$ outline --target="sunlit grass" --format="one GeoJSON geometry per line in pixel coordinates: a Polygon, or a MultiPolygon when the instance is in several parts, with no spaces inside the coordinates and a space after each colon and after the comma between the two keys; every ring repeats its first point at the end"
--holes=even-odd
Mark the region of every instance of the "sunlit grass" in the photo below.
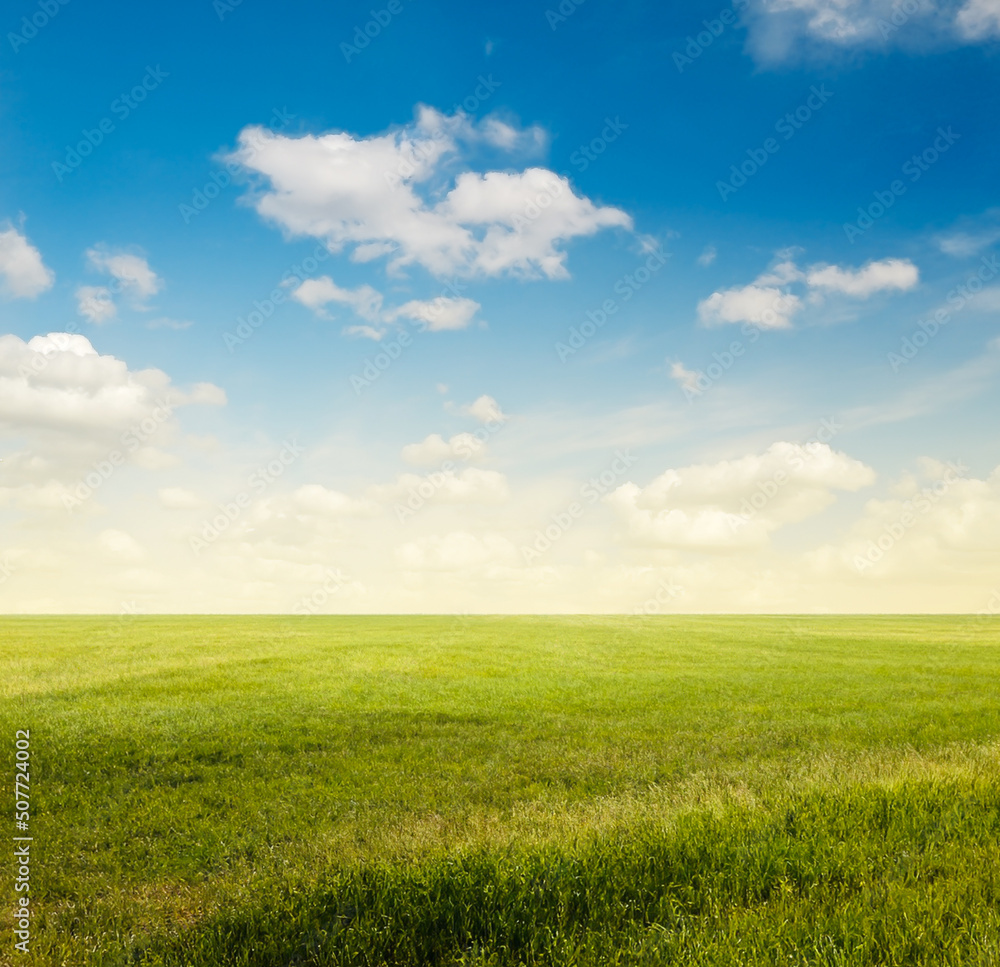
{"type": "MultiPolygon", "coordinates": [[[[265,618],[2,619],[2,726],[11,746],[15,728],[32,729],[36,924],[30,963],[42,965],[529,964],[997,964],[1000,945],[997,869],[1000,865],[1000,628],[959,618],[265,618]]],[[[0,923],[9,938],[8,904],[0,923]]]]}

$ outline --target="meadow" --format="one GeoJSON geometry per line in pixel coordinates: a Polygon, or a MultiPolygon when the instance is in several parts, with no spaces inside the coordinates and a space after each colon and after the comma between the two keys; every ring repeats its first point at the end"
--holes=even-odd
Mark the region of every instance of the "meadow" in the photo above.
{"type": "Polygon", "coordinates": [[[29,955],[13,950],[13,865],[0,886],[0,963],[74,967],[310,967],[322,965],[834,965],[1000,965],[1000,623],[957,617],[250,617],[0,618],[0,724],[5,766],[3,815],[11,816],[15,731],[31,730],[33,927],[29,955]]]}

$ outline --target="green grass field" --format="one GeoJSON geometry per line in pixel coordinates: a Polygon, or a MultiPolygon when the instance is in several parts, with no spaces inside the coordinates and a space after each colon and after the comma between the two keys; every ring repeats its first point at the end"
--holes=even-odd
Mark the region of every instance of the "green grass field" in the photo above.
{"type": "Polygon", "coordinates": [[[945,617],[757,618],[148,617],[150,618],[0,618],[5,815],[13,815],[14,731],[31,729],[32,890],[36,914],[28,956],[13,951],[13,865],[2,889],[0,963],[43,965],[175,965],[179,967],[418,964],[536,965],[999,965],[1000,937],[1000,625],[945,617]]]}

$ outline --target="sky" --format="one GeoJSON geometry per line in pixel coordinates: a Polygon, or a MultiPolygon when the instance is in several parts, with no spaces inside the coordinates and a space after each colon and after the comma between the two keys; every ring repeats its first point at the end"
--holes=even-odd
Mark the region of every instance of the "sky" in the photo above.
{"type": "Polygon", "coordinates": [[[4,613],[647,613],[1000,612],[1000,329],[1000,145],[994,99],[1000,64],[1000,0],[743,0],[676,5],[598,0],[515,2],[183,0],[167,5],[71,0],[12,0],[0,19],[0,605],[4,613]]]}

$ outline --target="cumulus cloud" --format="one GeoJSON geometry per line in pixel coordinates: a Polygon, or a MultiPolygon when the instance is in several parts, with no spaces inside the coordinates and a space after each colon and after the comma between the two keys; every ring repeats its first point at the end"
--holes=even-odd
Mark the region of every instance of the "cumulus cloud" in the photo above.
{"type": "Polygon", "coordinates": [[[464,432],[454,435],[446,441],[440,434],[429,434],[421,443],[405,445],[401,452],[402,459],[411,465],[422,466],[438,465],[449,460],[469,460],[483,455],[487,443],[472,433],[464,432]]]}
{"type": "Polygon", "coordinates": [[[158,449],[176,433],[175,409],[192,404],[224,405],[225,393],[213,384],[200,383],[187,392],[173,385],[166,373],[156,369],[130,370],[123,360],[98,353],[87,338],[79,334],[53,333],[24,341],[13,335],[0,336],[0,436],[13,446],[4,459],[5,478],[13,485],[49,486],[52,481],[69,485],[112,451],[120,451],[123,461],[152,467],[173,459],[158,449]]]}
{"type": "Polygon", "coordinates": [[[389,312],[386,317],[388,321],[394,321],[400,318],[407,318],[424,324],[427,330],[434,331],[460,330],[467,328],[481,307],[479,303],[469,298],[440,296],[432,300],[412,300],[389,312]]]}
{"type": "Polygon", "coordinates": [[[483,394],[467,406],[463,408],[465,412],[473,416],[483,424],[493,422],[504,423],[508,417],[503,412],[496,400],[491,396],[483,394]]]}
{"type": "MultiPolygon", "coordinates": [[[[369,517],[379,512],[378,505],[368,498],[358,499],[318,483],[304,484],[291,491],[262,496],[251,502],[242,515],[213,539],[213,554],[249,554],[258,560],[262,558],[274,563],[287,558],[298,562],[327,559],[331,549],[343,540],[351,524],[358,519],[369,517]]],[[[204,529],[203,525],[190,534],[195,546],[204,529]]]]}
{"type": "MultiPolygon", "coordinates": [[[[466,461],[482,458],[486,452],[488,439],[509,419],[492,396],[484,394],[470,404],[461,407],[461,412],[472,416],[484,426],[475,431],[458,433],[446,440],[439,434],[431,434],[419,443],[406,445],[402,450],[401,455],[405,462],[419,466],[439,465],[447,461],[461,460],[466,461]]],[[[453,409],[453,405],[449,403],[447,407],[453,409]]]]}
{"type": "Polygon", "coordinates": [[[835,294],[857,299],[866,299],[881,291],[903,291],[912,288],[919,280],[919,270],[910,260],[890,258],[867,263],[858,270],[833,265],[817,264],[802,271],[793,260],[785,258],[747,285],[717,291],[697,304],[700,324],[708,326],[732,323],[750,323],[762,329],[788,329],[804,305],[803,299],[792,291],[792,285],[800,285],[804,295],[808,295],[810,304],[820,304],[823,294],[835,294]]]}
{"type": "Polygon", "coordinates": [[[5,227],[0,228],[0,277],[4,294],[11,298],[33,298],[50,288],[54,282],[54,273],[44,265],[40,252],[28,239],[8,222],[5,227]]]}
{"type": "Polygon", "coordinates": [[[965,465],[923,458],[914,472],[907,473],[895,482],[888,497],[867,501],[861,516],[842,542],[824,545],[806,556],[809,563],[824,573],[861,575],[867,580],[914,577],[924,581],[929,574],[947,575],[961,584],[964,571],[1000,570],[1000,466],[983,478],[971,477],[965,465]]]}
{"type": "Polygon", "coordinates": [[[539,167],[516,171],[464,171],[451,178],[456,165],[468,167],[470,145],[486,143],[505,150],[525,140],[522,132],[491,117],[476,124],[461,114],[449,116],[421,105],[412,124],[381,134],[358,138],[345,132],[290,137],[256,128],[244,129],[229,159],[260,176],[261,184],[252,201],[260,214],[292,235],[320,237],[333,252],[349,248],[354,261],[369,261],[387,256],[390,272],[418,264],[436,276],[462,275],[567,277],[565,245],[573,239],[612,227],[631,228],[631,218],[619,209],[598,205],[574,192],[567,179],[539,167]]]}
{"type": "Polygon", "coordinates": [[[763,329],[780,329],[790,327],[793,315],[800,310],[802,304],[800,298],[775,287],[767,287],[752,284],[715,292],[698,304],[699,319],[703,325],[717,325],[729,323],[751,322],[763,329]]]}
{"type": "Polygon", "coordinates": [[[292,293],[292,297],[324,318],[330,318],[324,307],[331,303],[347,305],[359,317],[366,320],[366,324],[347,327],[346,333],[381,339],[385,333],[385,325],[403,319],[416,321],[429,331],[461,330],[467,327],[482,306],[472,299],[441,296],[430,300],[411,300],[393,309],[383,310],[383,295],[368,284],[352,289],[338,287],[328,275],[317,278],[304,280],[292,293]]]}
{"type": "Polygon", "coordinates": [[[668,470],[643,489],[630,481],[605,498],[623,519],[630,541],[667,547],[709,550],[760,546],[766,543],[771,532],[787,524],[797,522],[820,512],[835,500],[835,490],[855,491],[874,482],[875,474],[868,466],[821,443],[799,444],[778,441],[762,454],[751,454],[738,459],[668,470]]]}
{"type": "MultiPolygon", "coordinates": [[[[110,250],[103,246],[96,246],[86,251],[89,266],[94,270],[109,276],[112,281],[107,285],[96,286],[88,285],[81,286],[75,291],[78,313],[92,323],[100,324],[116,318],[118,309],[114,296],[120,294],[124,296],[132,308],[144,311],[148,308],[146,302],[163,288],[162,279],[152,270],[144,257],[126,252],[110,250]]],[[[170,320],[160,319],[157,325],[168,325],[172,328],[184,328],[191,323],[174,323],[170,320]]]]}
{"type": "Polygon", "coordinates": [[[846,269],[833,265],[812,267],[807,274],[807,284],[812,287],[845,294],[857,298],[867,298],[876,292],[894,289],[904,291],[912,288],[919,282],[919,272],[910,260],[890,259],[869,262],[859,270],[846,269]]]}
{"type": "Polygon", "coordinates": [[[292,298],[321,315],[326,316],[325,307],[332,302],[348,306],[359,316],[371,322],[380,321],[383,295],[369,285],[362,285],[354,289],[343,288],[335,284],[329,276],[323,276],[303,281],[292,293],[292,298]]]}

